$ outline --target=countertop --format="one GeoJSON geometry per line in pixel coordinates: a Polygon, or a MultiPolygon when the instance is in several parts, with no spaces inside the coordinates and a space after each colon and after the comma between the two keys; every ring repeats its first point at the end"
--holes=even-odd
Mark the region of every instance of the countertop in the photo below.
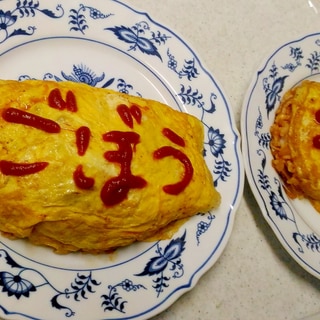
{"type": "MultiPolygon", "coordinates": [[[[154,318],[154,320],[207,319],[224,320],[241,319],[300,319],[306,316],[320,311],[320,281],[300,267],[283,248],[264,219],[247,183],[245,183],[244,194],[237,212],[232,234],[226,248],[217,262],[199,281],[193,289],[185,294],[168,309],[154,318]]],[[[210,0],[164,0],[160,1],[150,0],[131,0],[126,3],[149,14],[156,21],[175,31],[196,51],[202,62],[218,81],[228,98],[232,108],[237,126],[240,131],[240,119],[243,100],[254,74],[263,61],[278,47],[289,41],[320,30],[320,1],[314,0],[264,0],[260,1],[248,0],[230,0],[226,1],[210,0]]]]}

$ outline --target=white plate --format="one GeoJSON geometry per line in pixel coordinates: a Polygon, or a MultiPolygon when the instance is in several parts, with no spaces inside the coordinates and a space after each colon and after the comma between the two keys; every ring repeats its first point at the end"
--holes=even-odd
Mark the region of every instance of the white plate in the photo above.
{"type": "Polygon", "coordinates": [[[29,78],[82,81],[98,87],[105,87],[162,101],[178,109],[195,115],[203,122],[205,129],[205,158],[214,176],[216,185],[222,196],[222,204],[217,211],[197,215],[181,227],[171,240],[152,243],[138,243],[118,251],[114,254],[93,256],[80,254],[61,256],[54,254],[48,249],[32,246],[24,241],[11,241],[0,237],[0,316],[11,319],[145,319],[155,315],[169,306],[182,294],[193,287],[204,272],[213,265],[221,254],[231,233],[235,213],[243,192],[244,173],[239,148],[239,136],[234,124],[232,112],[225,96],[217,82],[203,67],[194,51],[178,36],[167,28],[153,21],[147,14],[139,12],[117,1],[95,0],[69,1],[43,0],[15,1],[3,0],[0,6],[0,78],[21,79],[29,78]]]}
{"type": "Polygon", "coordinates": [[[265,218],[284,247],[293,258],[306,270],[316,277],[320,279],[320,216],[306,200],[290,200],[285,193],[281,180],[271,165],[272,156],[269,146],[271,137],[269,130],[274,120],[275,112],[284,93],[298,83],[305,79],[320,80],[320,33],[307,35],[300,39],[286,43],[271,54],[256,73],[245,98],[242,111],[241,130],[243,138],[243,152],[246,174],[253,192],[265,218]]]}

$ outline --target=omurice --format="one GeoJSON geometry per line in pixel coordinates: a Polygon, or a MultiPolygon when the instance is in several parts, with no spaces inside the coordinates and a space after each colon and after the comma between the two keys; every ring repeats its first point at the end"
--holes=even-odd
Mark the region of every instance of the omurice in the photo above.
{"type": "Polygon", "coordinates": [[[305,80],[285,93],[277,110],[274,122],[270,129],[271,137],[271,149],[273,156],[272,165],[279,174],[284,182],[287,193],[291,198],[305,198],[309,200],[319,212],[320,210],[320,83],[313,81],[305,80]]]}
{"type": "Polygon", "coordinates": [[[58,253],[66,253],[79,251],[91,253],[109,252],[137,241],[160,237],[166,234],[165,230],[175,221],[181,221],[199,212],[204,212],[219,207],[221,197],[213,183],[213,178],[203,158],[203,147],[204,131],[202,123],[194,116],[177,111],[161,103],[105,89],[92,87],[81,83],[32,80],[20,81],[0,80],[0,230],[3,235],[15,239],[27,238],[32,244],[48,246],[58,253]]]}

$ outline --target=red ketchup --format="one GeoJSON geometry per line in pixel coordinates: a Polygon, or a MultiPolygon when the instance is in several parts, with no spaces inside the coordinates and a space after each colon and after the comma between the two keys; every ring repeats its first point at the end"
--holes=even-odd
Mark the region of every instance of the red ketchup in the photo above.
{"type": "Polygon", "coordinates": [[[89,142],[91,133],[89,128],[85,126],[82,126],[76,130],[76,142],[78,153],[78,155],[83,156],[85,153],[89,145],[89,142]]]}
{"type": "Polygon", "coordinates": [[[133,105],[129,108],[127,105],[123,104],[122,104],[117,107],[117,111],[119,115],[122,120],[128,127],[132,129],[133,127],[133,119],[135,119],[138,124],[141,124],[142,114],[142,113],[140,109],[137,105],[133,105]]]}
{"type": "Polygon", "coordinates": [[[138,124],[141,124],[142,117],[142,113],[140,107],[136,105],[132,105],[130,108],[130,112],[131,114],[138,124]]]}
{"type": "Polygon", "coordinates": [[[73,92],[72,91],[68,91],[66,95],[66,100],[63,100],[60,90],[57,88],[51,91],[48,98],[48,103],[50,107],[60,110],[62,110],[66,109],[71,112],[76,112],[77,110],[77,105],[75,96],[73,92]]]}
{"type": "Polygon", "coordinates": [[[9,161],[4,160],[0,160],[0,170],[4,175],[19,176],[23,176],[37,173],[43,170],[48,166],[48,162],[23,163],[17,163],[9,161]]]}
{"type": "Polygon", "coordinates": [[[178,135],[175,132],[168,128],[164,128],[162,131],[163,135],[169,139],[172,142],[182,147],[185,147],[185,141],[178,135]]]}
{"type": "MultiPolygon", "coordinates": [[[[313,145],[315,148],[320,149],[320,135],[316,135],[313,139],[313,145]]],[[[315,119],[319,124],[320,122],[320,110],[318,110],[315,114],[315,119]]]]}
{"type": "MultiPolygon", "coordinates": [[[[107,161],[121,165],[119,176],[113,177],[106,181],[101,190],[100,195],[101,199],[106,206],[112,206],[118,204],[127,198],[130,189],[139,188],[143,188],[148,184],[142,177],[133,175],[131,171],[131,165],[136,146],[140,141],[140,135],[135,132],[111,131],[103,134],[103,140],[107,142],[111,142],[118,145],[118,149],[105,152],[104,156],[107,161]]],[[[193,176],[193,167],[191,162],[187,156],[180,150],[170,146],[163,146],[155,151],[153,154],[154,159],[158,160],[167,157],[172,157],[181,162],[184,167],[184,172],[180,181],[176,183],[163,186],[164,192],[172,195],[176,195],[182,192],[190,182],[193,176]]],[[[3,111],[2,116],[5,121],[30,126],[48,133],[59,133],[61,130],[59,124],[52,120],[41,117],[27,112],[23,110],[12,108],[8,108],[3,111]]],[[[37,173],[44,169],[48,166],[48,162],[22,163],[18,163],[2,160],[0,162],[0,170],[4,175],[22,176],[37,173]]],[[[53,89],[50,93],[48,99],[49,106],[58,110],[65,110],[73,112],[77,112],[77,104],[76,99],[72,91],[68,91],[64,100],[59,89],[53,89]]],[[[118,113],[125,125],[132,129],[134,125],[134,120],[137,124],[141,124],[142,114],[140,107],[134,104],[129,107],[121,103],[117,108],[118,113]]],[[[82,126],[75,131],[77,151],[79,156],[84,156],[88,148],[91,135],[90,129],[86,126],[82,126]]],[[[90,189],[94,186],[95,182],[94,178],[85,175],[82,165],[78,165],[73,174],[73,179],[77,187],[81,189],[90,189]]],[[[171,142],[181,147],[185,147],[185,141],[178,135],[169,128],[164,128],[161,133],[171,142]]],[[[320,136],[314,138],[314,145],[320,149],[320,136]]],[[[320,122],[320,110],[316,118],[320,122]]]]}
{"type": "Polygon", "coordinates": [[[183,176],[181,180],[177,183],[164,186],[163,189],[166,193],[173,195],[176,195],[182,192],[187,186],[190,182],[192,178],[193,174],[193,167],[188,157],[181,151],[170,146],[165,146],[160,148],[154,152],[154,158],[157,159],[161,159],[165,157],[172,156],[176,159],[180,161],[184,166],[185,171],[183,176]]]}
{"type": "Polygon", "coordinates": [[[315,148],[320,149],[320,135],[316,135],[313,139],[313,145],[315,148]]]}
{"type": "Polygon", "coordinates": [[[103,202],[106,206],[112,206],[117,204],[126,199],[131,188],[142,188],[146,186],[147,182],[142,178],[138,176],[134,176],[131,171],[131,163],[133,155],[133,151],[140,140],[140,137],[137,133],[133,132],[111,131],[104,134],[103,137],[104,141],[113,142],[118,144],[118,150],[114,151],[107,151],[104,156],[107,161],[120,164],[120,174],[117,176],[107,180],[102,189],[100,195],[103,202]]]}
{"type": "Polygon", "coordinates": [[[78,166],[74,172],[73,174],[73,178],[75,183],[78,188],[83,189],[91,189],[94,185],[95,182],[93,178],[85,176],[82,165],[78,165],[78,166]]]}
{"type": "Polygon", "coordinates": [[[14,108],[8,108],[3,111],[2,116],[5,121],[12,123],[21,124],[33,127],[40,130],[44,131],[48,133],[59,133],[61,130],[59,124],[52,120],[41,117],[27,112],[26,111],[14,108]]]}

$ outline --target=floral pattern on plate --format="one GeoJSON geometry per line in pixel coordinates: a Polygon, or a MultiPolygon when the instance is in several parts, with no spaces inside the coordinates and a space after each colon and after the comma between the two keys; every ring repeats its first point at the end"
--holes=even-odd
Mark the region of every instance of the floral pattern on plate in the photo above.
{"type": "Polygon", "coordinates": [[[0,237],[0,316],[5,318],[26,319],[145,319],[155,315],[169,306],[182,294],[194,286],[201,275],[216,262],[223,250],[231,233],[235,212],[242,195],[244,175],[239,147],[239,137],[227,99],[213,76],[208,73],[193,50],[172,31],[150,19],[148,15],[140,12],[119,1],[93,0],[67,2],[20,0],[14,1],[2,0],[0,12],[0,77],[20,80],[35,79],[82,82],[95,87],[112,89],[125,93],[147,97],[164,102],[179,110],[193,114],[201,120],[205,128],[204,156],[214,177],[214,183],[223,198],[220,208],[211,212],[201,212],[188,221],[169,240],[146,243],[138,243],[118,251],[114,254],[94,256],[79,254],[57,256],[48,249],[32,246],[23,240],[13,241],[0,237]]]}

